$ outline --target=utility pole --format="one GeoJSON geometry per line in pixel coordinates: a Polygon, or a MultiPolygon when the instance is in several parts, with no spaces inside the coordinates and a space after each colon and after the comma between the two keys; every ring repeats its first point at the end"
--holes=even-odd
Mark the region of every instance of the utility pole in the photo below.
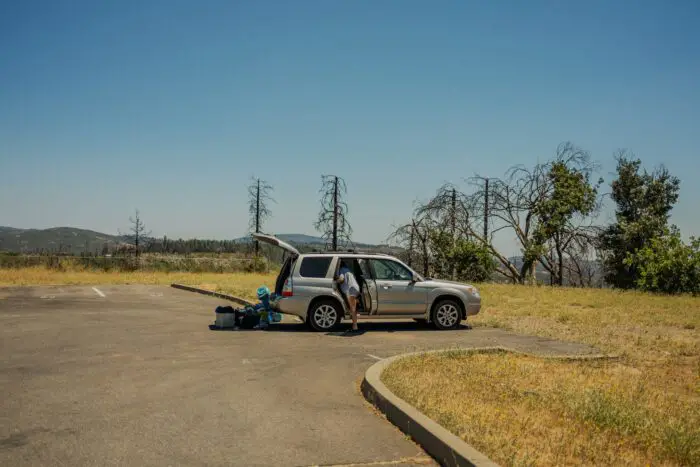
{"type": "Polygon", "coordinates": [[[334,207],[333,216],[333,222],[332,245],[333,251],[337,251],[337,247],[338,247],[337,243],[338,219],[338,178],[336,175],[334,178],[334,192],[333,203],[334,207]]]}
{"type": "Polygon", "coordinates": [[[488,235],[488,230],[489,208],[489,180],[487,177],[485,180],[484,204],[484,241],[487,241],[488,235]]]}
{"type": "MultiPolygon", "coordinates": [[[[451,203],[451,216],[450,214],[452,243],[453,253],[456,246],[456,188],[452,188],[451,203]]],[[[456,278],[456,263],[453,259],[452,264],[451,279],[454,281],[456,278]]]]}
{"type": "MultiPolygon", "coordinates": [[[[275,200],[269,194],[274,188],[264,180],[259,178],[253,177],[247,190],[248,194],[249,226],[248,226],[249,232],[260,233],[264,226],[264,222],[270,217],[271,213],[268,202],[275,200]]],[[[254,246],[254,254],[257,259],[260,252],[260,247],[259,242],[255,239],[254,246]]]]}
{"type": "Polygon", "coordinates": [[[347,220],[348,207],[344,197],[347,192],[346,183],[342,177],[334,175],[322,175],[321,202],[321,209],[317,221],[314,222],[315,229],[322,233],[327,248],[333,251],[338,251],[339,245],[343,240],[350,241],[352,229],[347,220]]]}
{"type": "Polygon", "coordinates": [[[412,222],[409,238],[408,260],[408,267],[412,267],[413,250],[414,246],[415,225],[412,222]]]}
{"type": "MultiPolygon", "coordinates": [[[[257,181],[256,194],[256,206],[255,227],[255,233],[259,233],[260,225],[260,180],[258,177],[257,181]]],[[[255,244],[255,257],[258,257],[259,253],[259,243],[256,239],[255,244]]]]}

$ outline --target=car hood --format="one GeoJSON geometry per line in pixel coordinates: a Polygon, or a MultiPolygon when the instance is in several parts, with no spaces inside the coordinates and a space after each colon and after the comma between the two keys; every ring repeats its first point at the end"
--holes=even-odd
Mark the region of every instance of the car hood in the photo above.
{"type": "Polygon", "coordinates": [[[426,279],[424,282],[425,285],[446,286],[454,288],[459,288],[467,290],[476,288],[472,285],[461,282],[445,280],[437,279],[426,279]]]}

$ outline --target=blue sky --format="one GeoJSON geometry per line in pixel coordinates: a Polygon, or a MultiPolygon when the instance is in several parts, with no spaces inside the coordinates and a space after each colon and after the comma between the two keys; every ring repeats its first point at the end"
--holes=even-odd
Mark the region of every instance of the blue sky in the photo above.
{"type": "MultiPolygon", "coordinates": [[[[620,147],[634,151],[648,169],[662,163],[681,178],[681,197],[672,217],[686,235],[700,233],[697,135],[700,121],[700,3],[692,1],[491,1],[487,2],[387,0],[303,1],[46,1],[28,0],[0,5],[0,225],[38,228],[67,225],[115,233],[128,227],[128,218],[137,206],[154,235],[235,238],[247,229],[246,185],[254,174],[274,185],[277,201],[267,231],[313,233],[321,174],[334,173],[346,178],[355,241],[383,241],[393,224],[408,219],[414,200],[427,198],[445,181],[457,182],[476,173],[498,177],[512,164],[533,164],[551,157],[560,142],[569,140],[586,149],[602,164],[602,176],[609,182],[614,166],[612,153],[620,147]]],[[[508,236],[498,239],[508,249],[508,236]]]]}

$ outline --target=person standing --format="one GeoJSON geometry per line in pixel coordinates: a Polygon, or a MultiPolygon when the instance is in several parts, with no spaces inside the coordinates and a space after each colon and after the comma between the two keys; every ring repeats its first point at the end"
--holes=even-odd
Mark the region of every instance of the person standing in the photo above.
{"type": "Polygon", "coordinates": [[[360,291],[359,285],[353,273],[345,261],[342,261],[337,279],[337,283],[339,284],[341,290],[347,298],[348,304],[350,309],[352,320],[352,332],[358,332],[357,315],[357,303],[359,299],[360,291]]]}

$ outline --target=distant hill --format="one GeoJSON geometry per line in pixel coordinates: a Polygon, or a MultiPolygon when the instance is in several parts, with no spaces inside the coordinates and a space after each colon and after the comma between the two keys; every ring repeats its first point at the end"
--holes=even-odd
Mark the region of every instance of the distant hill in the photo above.
{"type": "Polygon", "coordinates": [[[78,254],[86,251],[91,252],[100,251],[106,243],[111,248],[124,242],[121,237],[102,233],[90,230],[70,227],[58,227],[46,229],[22,229],[0,226],[0,251],[5,251],[21,253],[45,251],[78,254]]]}
{"type": "MultiPolygon", "coordinates": [[[[59,227],[44,229],[22,229],[0,226],[0,251],[4,251],[16,253],[32,253],[45,252],[75,254],[101,252],[105,245],[111,250],[117,246],[124,243],[124,238],[117,235],[111,235],[91,230],[69,227],[59,227]]],[[[325,248],[325,241],[319,237],[303,234],[291,233],[275,235],[281,239],[294,245],[302,251],[309,251],[325,248]]],[[[352,245],[356,248],[372,250],[380,249],[387,250],[385,246],[360,243],[352,245]]],[[[233,241],[237,243],[251,243],[251,236],[244,236],[233,241]]]]}
{"type": "MultiPolygon", "coordinates": [[[[320,237],[296,233],[283,233],[281,234],[272,234],[277,238],[293,245],[302,246],[325,246],[326,240],[320,237]]],[[[378,245],[363,243],[355,243],[352,245],[356,248],[374,248],[383,247],[383,245],[378,245]]],[[[253,241],[249,235],[244,237],[240,237],[234,241],[238,242],[243,242],[247,243],[253,241]]]]}
{"type": "Polygon", "coordinates": [[[277,237],[284,241],[289,243],[300,244],[324,244],[324,239],[320,237],[303,234],[278,234],[277,237]]]}
{"type": "MultiPolygon", "coordinates": [[[[319,237],[303,234],[270,234],[286,242],[298,245],[307,244],[320,244],[325,243],[323,239],[319,237]]],[[[249,235],[235,239],[234,241],[240,243],[248,243],[252,242],[252,237],[249,235]]]]}

